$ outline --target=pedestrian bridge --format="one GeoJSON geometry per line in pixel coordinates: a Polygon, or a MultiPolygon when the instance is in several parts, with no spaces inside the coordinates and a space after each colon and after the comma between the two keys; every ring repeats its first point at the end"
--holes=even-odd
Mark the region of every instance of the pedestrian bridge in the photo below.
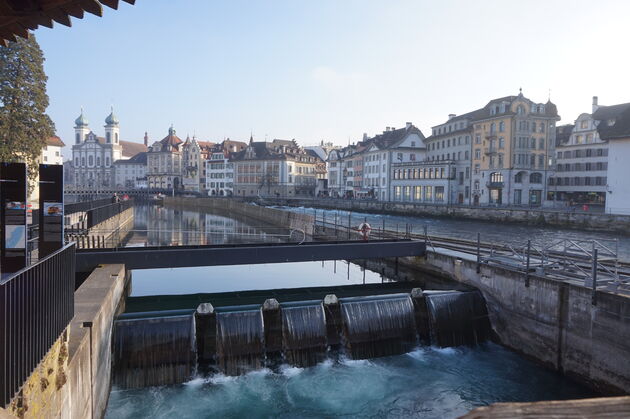
{"type": "Polygon", "coordinates": [[[390,239],[388,240],[360,241],[329,241],[294,243],[278,243],[178,246],[140,247],[109,249],[84,249],[76,251],[76,272],[88,272],[103,264],[124,264],[128,270],[143,269],[189,267],[228,265],[259,264],[308,261],[386,258],[424,255],[426,250],[425,242],[408,239],[390,239]]]}

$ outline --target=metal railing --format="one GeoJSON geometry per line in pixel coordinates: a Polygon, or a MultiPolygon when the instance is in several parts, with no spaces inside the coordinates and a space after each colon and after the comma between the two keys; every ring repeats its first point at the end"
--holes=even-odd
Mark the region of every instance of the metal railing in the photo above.
{"type": "Polygon", "coordinates": [[[128,209],[133,207],[133,200],[127,200],[116,203],[111,203],[107,205],[91,209],[87,213],[87,228],[91,228],[119,214],[128,209]]]}
{"type": "Polygon", "coordinates": [[[75,244],[69,244],[38,262],[8,277],[0,280],[0,407],[4,407],[8,404],[69,324],[74,314],[75,262],[75,244]]]}
{"type": "Polygon", "coordinates": [[[83,212],[91,210],[100,207],[108,205],[112,203],[112,198],[104,198],[90,201],[78,202],[76,203],[66,204],[64,209],[66,215],[78,212],[83,212]]]}

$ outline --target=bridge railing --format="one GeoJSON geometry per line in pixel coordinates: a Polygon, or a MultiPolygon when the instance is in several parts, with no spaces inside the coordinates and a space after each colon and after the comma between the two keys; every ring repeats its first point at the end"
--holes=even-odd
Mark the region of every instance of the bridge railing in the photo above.
{"type": "Polygon", "coordinates": [[[87,213],[87,228],[91,228],[119,214],[128,209],[133,207],[133,200],[120,201],[122,202],[113,203],[103,206],[91,209],[87,213]]]}
{"type": "Polygon", "coordinates": [[[112,203],[112,198],[104,198],[90,201],[78,202],[76,203],[66,204],[64,209],[66,214],[70,214],[78,212],[83,212],[91,210],[100,207],[108,205],[112,203]]]}
{"type": "Polygon", "coordinates": [[[49,255],[37,263],[5,278],[0,279],[0,407],[4,407],[8,404],[69,324],[74,314],[75,260],[75,245],[72,243],[49,255]]]}

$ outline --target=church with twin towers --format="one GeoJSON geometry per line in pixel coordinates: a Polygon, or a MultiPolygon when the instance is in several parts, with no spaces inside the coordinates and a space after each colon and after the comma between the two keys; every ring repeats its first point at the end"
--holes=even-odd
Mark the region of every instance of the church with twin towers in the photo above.
{"type": "Polygon", "coordinates": [[[145,132],[144,144],[120,140],[120,123],[112,108],[110,114],[105,118],[104,137],[97,135],[90,127],[82,108],[80,115],[76,118],[74,127],[75,135],[72,151],[72,160],[70,173],[72,180],[71,184],[78,189],[90,189],[124,187],[137,187],[138,182],[146,181],[146,157],[148,137],[145,132]]]}

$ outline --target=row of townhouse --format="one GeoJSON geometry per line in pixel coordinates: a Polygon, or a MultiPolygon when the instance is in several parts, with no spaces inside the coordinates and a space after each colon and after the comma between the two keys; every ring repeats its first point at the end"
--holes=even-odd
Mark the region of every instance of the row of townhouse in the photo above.
{"type": "Polygon", "coordinates": [[[331,152],[328,157],[329,193],[335,197],[364,197],[382,200],[420,203],[505,206],[563,206],[588,203],[605,204],[608,212],[630,211],[630,194],[615,193],[613,189],[624,190],[622,179],[630,173],[630,169],[622,171],[623,165],[616,163],[629,154],[623,146],[630,135],[630,104],[599,106],[595,96],[592,113],[579,115],[575,125],[555,126],[560,119],[556,105],[549,101],[542,103],[531,101],[521,93],[491,100],[482,108],[460,115],[451,114],[445,122],[432,127],[431,135],[427,138],[411,123],[400,129],[388,127],[383,133],[370,138],[366,135],[357,143],[331,152]],[[613,144],[620,153],[609,151],[613,144]]]}

